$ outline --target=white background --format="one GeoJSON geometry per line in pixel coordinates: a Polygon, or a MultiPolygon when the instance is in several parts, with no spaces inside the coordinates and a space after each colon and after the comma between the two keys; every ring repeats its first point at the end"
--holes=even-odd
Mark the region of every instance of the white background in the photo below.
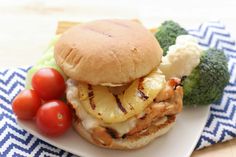
{"type": "Polygon", "coordinates": [[[103,18],[137,18],[144,22],[148,27],[157,26],[163,21],[169,19],[175,20],[185,27],[194,27],[205,21],[212,21],[221,20],[235,37],[236,31],[236,0],[224,0],[220,1],[216,0],[211,0],[207,1],[203,0],[192,1],[188,0],[163,0],[159,1],[151,0],[129,0],[106,0],[96,1],[89,0],[85,1],[79,0],[54,0],[50,1],[42,0],[38,0],[34,1],[30,0],[16,0],[12,1],[6,0],[0,0],[0,67],[7,67],[31,65],[40,57],[54,33],[56,29],[57,20],[66,20],[85,21],[103,18]]]}

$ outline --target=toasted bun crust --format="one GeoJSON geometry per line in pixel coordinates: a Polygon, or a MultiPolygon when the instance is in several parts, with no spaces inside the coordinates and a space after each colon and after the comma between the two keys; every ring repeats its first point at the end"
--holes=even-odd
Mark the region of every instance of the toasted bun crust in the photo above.
{"type": "Polygon", "coordinates": [[[55,59],[60,68],[72,79],[88,83],[94,85],[103,85],[109,84],[118,85],[130,82],[136,79],[146,75],[159,65],[162,57],[162,50],[159,45],[159,44],[153,35],[139,23],[131,20],[121,20],[116,19],[112,20],[99,20],[75,26],[69,29],[63,34],[55,46],[55,59]]]}
{"type": "Polygon", "coordinates": [[[151,142],[158,137],[168,132],[175,122],[175,115],[171,115],[173,116],[169,116],[167,121],[163,124],[159,125],[160,126],[152,125],[150,126],[145,133],[124,139],[113,139],[112,143],[111,144],[107,146],[95,141],[92,137],[90,133],[85,129],[79,121],[74,121],[73,124],[74,128],[80,135],[91,143],[96,145],[100,147],[112,149],[137,149],[145,146],[151,142]]]}

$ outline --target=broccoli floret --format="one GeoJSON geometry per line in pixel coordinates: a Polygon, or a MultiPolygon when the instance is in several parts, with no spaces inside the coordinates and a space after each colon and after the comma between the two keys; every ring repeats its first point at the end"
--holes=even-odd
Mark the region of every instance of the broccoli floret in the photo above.
{"type": "Polygon", "coordinates": [[[155,34],[156,39],[157,39],[160,44],[160,45],[163,50],[163,55],[165,56],[168,50],[169,46],[174,45],[177,37],[180,35],[185,35],[189,33],[177,23],[171,20],[167,21],[165,21],[158,29],[158,30],[155,34]]]}
{"type": "Polygon", "coordinates": [[[228,84],[230,75],[229,74],[228,70],[227,59],[224,53],[224,52],[214,49],[209,49],[205,51],[204,51],[202,55],[201,56],[199,65],[193,70],[189,76],[184,79],[183,79],[182,83],[184,91],[184,95],[183,102],[184,100],[184,105],[206,105],[212,103],[217,100],[222,96],[224,88],[228,84]]]}

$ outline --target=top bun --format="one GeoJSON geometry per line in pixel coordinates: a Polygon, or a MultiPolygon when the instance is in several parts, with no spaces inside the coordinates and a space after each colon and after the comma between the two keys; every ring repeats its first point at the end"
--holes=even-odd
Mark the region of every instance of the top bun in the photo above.
{"type": "Polygon", "coordinates": [[[162,50],[159,45],[153,34],[152,34],[139,23],[135,21],[113,19],[115,20],[100,20],[82,24],[73,27],[64,32],[55,46],[54,54],[56,62],[60,68],[64,71],[66,75],[73,79],[95,85],[107,85],[116,86],[124,84],[146,75],[159,65],[162,57],[162,50]]]}

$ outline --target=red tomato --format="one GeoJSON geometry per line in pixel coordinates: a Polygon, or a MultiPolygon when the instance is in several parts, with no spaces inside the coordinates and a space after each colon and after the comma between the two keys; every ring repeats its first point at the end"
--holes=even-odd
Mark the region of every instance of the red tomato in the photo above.
{"type": "Polygon", "coordinates": [[[24,120],[32,119],[36,114],[41,105],[41,100],[40,98],[34,90],[23,90],[16,96],[12,103],[13,112],[14,112],[19,119],[26,119],[24,120]]]}
{"type": "Polygon", "coordinates": [[[43,100],[47,100],[58,99],[63,96],[66,87],[64,79],[60,73],[54,69],[50,68],[42,68],[33,75],[32,80],[32,86],[39,95],[43,100]]]}
{"type": "Polygon", "coordinates": [[[62,101],[58,100],[54,100],[50,101],[41,106],[37,113],[36,118],[36,123],[38,128],[45,134],[49,136],[58,136],[66,132],[71,125],[72,121],[72,114],[70,109],[69,106],[62,101]]]}

